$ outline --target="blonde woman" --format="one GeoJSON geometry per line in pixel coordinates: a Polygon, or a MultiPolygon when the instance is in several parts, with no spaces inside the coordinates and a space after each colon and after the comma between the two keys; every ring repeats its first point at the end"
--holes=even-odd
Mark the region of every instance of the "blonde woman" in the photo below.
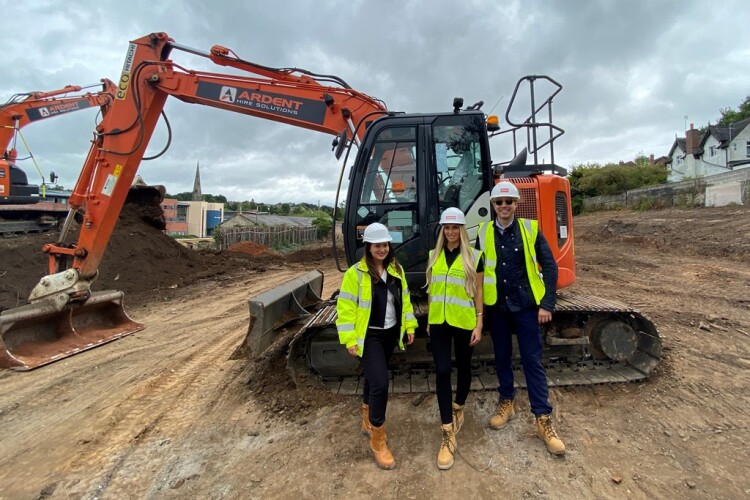
{"type": "Polygon", "coordinates": [[[483,300],[482,295],[483,269],[482,252],[471,247],[465,227],[465,215],[457,208],[450,207],[444,211],[440,220],[441,228],[435,248],[430,254],[426,272],[429,297],[428,332],[435,365],[436,389],[441,421],[442,439],[437,459],[438,469],[448,470],[453,466],[456,447],[456,435],[464,421],[463,408],[470,389],[471,379],[471,358],[474,346],[480,342],[482,335],[483,300]],[[451,383],[451,347],[455,350],[457,373],[457,391],[453,402],[451,383]]]}

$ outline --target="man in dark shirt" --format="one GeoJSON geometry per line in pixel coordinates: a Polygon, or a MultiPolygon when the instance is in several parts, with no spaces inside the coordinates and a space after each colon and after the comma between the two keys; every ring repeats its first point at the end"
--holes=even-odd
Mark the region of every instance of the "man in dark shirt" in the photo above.
{"type": "Polygon", "coordinates": [[[512,364],[512,331],[516,332],[518,344],[527,385],[531,410],[536,418],[537,431],[551,453],[562,456],[566,448],[552,426],[546,374],[542,362],[542,337],[539,325],[551,321],[555,305],[557,265],[548,243],[538,228],[537,221],[516,218],[515,213],[520,197],[518,190],[512,183],[503,180],[492,189],[491,200],[496,216],[495,221],[480,226],[477,247],[485,252],[484,290],[485,316],[489,323],[494,350],[500,397],[498,406],[489,423],[493,429],[500,429],[515,415],[513,401],[515,394],[512,364]],[[539,273],[537,262],[542,269],[539,273]]]}

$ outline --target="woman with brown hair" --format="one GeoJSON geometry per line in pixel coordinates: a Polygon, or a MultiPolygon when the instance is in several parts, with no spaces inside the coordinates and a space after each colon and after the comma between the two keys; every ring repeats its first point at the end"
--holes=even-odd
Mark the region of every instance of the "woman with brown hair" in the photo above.
{"type": "Polygon", "coordinates": [[[417,325],[403,268],[397,263],[391,243],[392,238],[387,228],[378,222],[365,227],[363,238],[365,245],[365,255],[360,261],[349,268],[345,273],[337,301],[337,326],[340,342],[345,345],[349,353],[360,358],[364,376],[362,404],[362,431],[370,437],[370,448],[378,466],[384,469],[394,469],[397,464],[386,443],[385,418],[389,386],[388,363],[397,344],[404,351],[404,335],[408,344],[412,344],[417,325]]]}

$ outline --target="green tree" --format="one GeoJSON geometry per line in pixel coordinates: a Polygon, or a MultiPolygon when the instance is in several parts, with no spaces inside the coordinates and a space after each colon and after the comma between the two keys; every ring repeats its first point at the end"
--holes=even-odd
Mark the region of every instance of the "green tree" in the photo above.
{"type": "Polygon", "coordinates": [[[317,234],[319,239],[323,239],[328,235],[331,230],[333,226],[333,222],[331,217],[325,214],[319,214],[312,222],[313,226],[317,227],[317,234]]]}
{"type": "Polygon", "coordinates": [[[168,193],[164,197],[169,198],[175,199],[179,201],[191,201],[192,199],[192,192],[185,192],[181,193],[177,193],[173,195],[168,193]]]}
{"type": "Polygon", "coordinates": [[[665,165],[652,165],[647,157],[640,155],[631,162],[624,164],[616,164],[612,163],[604,165],[592,163],[574,166],[568,177],[571,187],[571,202],[574,215],[583,211],[583,201],[585,197],[616,195],[631,189],[660,184],[666,182],[668,173],[665,165]]]}
{"type": "Polygon", "coordinates": [[[729,107],[720,109],[721,117],[718,121],[718,124],[726,126],[732,123],[735,123],[750,117],[750,95],[748,95],[736,110],[729,107]]]}
{"type": "Polygon", "coordinates": [[[204,202],[205,201],[212,203],[226,203],[227,201],[226,197],[223,195],[219,195],[205,194],[201,196],[204,202]]]}

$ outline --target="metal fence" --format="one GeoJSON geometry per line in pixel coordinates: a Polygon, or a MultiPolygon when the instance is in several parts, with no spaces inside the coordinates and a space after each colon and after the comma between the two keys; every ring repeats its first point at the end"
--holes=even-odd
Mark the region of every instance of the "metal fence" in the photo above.
{"type": "Polygon", "coordinates": [[[222,229],[219,238],[219,244],[221,249],[226,249],[235,244],[247,241],[251,241],[265,246],[272,247],[299,244],[303,244],[319,240],[316,227],[304,227],[274,226],[272,227],[239,227],[222,229]]]}

